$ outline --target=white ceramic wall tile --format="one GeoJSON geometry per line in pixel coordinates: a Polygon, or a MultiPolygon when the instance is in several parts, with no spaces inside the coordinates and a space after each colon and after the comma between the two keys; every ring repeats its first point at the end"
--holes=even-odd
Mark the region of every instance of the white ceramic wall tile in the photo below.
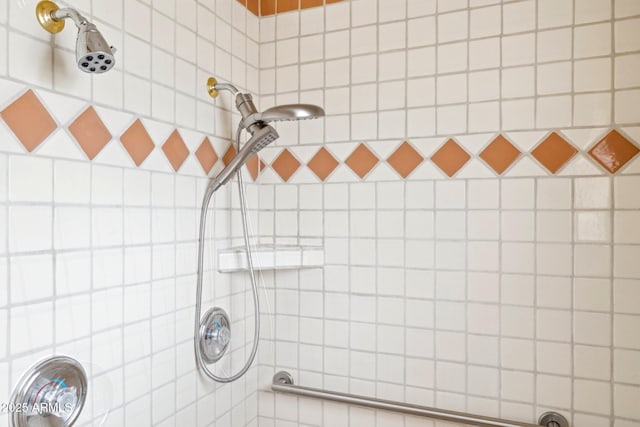
{"type": "Polygon", "coordinates": [[[10,200],[18,202],[44,202],[51,201],[53,191],[51,182],[52,180],[52,160],[26,156],[11,156],[9,159],[9,196],[10,200]]]}
{"type": "Polygon", "coordinates": [[[50,207],[42,206],[17,205],[10,208],[8,216],[9,234],[9,250],[15,252],[19,252],[43,250],[51,249],[52,245],[52,211],[50,207]]]}
{"type": "Polygon", "coordinates": [[[573,3],[568,0],[562,0],[558,2],[554,2],[553,0],[542,0],[538,2],[538,19],[540,28],[545,28],[571,25],[573,21],[573,3]]]}
{"type": "MultiPolygon", "coordinates": [[[[32,339],[36,324],[57,325],[56,333],[42,331],[60,344],[91,337],[94,346],[96,371],[122,377],[123,342],[119,331],[90,332],[112,327],[113,322],[130,322],[149,318],[151,311],[150,284],[129,287],[123,294],[123,280],[137,282],[151,280],[151,247],[146,258],[134,257],[133,250],[116,248],[124,243],[148,242],[152,223],[138,220],[136,209],[123,209],[123,204],[133,207],[155,205],[174,210],[174,176],[169,174],[152,178],[148,172],[120,168],[128,164],[112,156],[108,162],[120,167],[91,166],[83,161],[50,160],[50,150],[42,150],[43,156],[32,155],[1,158],[6,172],[0,179],[0,200],[10,199],[11,206],[1,208],[3,226],[1,252],[12,251],[9,270],[5,259],[2,263],[3,278],[11,271],[9,284],[3,281],[0,305],[12,307],[2,313],[3,322],[15,325],[8,336],[0,337],[2,349],[12,348],[12,354],[2,353],[2,359],[54,343],[32,339]],[[133,277],[129,271],[132,259],[142,263],[133,277]],[[99,246],[115,246],[109,249],[91,251],[99,246]],[[92,288],[97,290],[91,299],[87,292],[92,288]],[[53,298],[51,303],[33,303],[53,298]],[[149,304],[131,303],[148,300],[149,304]]],[[[37,40],[45,36],[26,12],[29,8],[13,8],[9,31],[0,24],[0,43],[12,42],[12,47],[0,58],[0,73],[39,86],[54,87],[57,91],[118,108],[124,105],[135,113],[149,113],[170,123],[174,121],[174,101],[179,105],[176,119],[179,124],[195,127],[195,120],[181,112],[195,112],[195,71],[196,52],[205,60],[200,43],[196,49],[196,2],[185,4],[176,15],[174,2],[154,2],[152,11],[147,2],[136,1],[125,6],[117,2],[106,9],[96,2],[93,17],[88,7],[83,10],[118,48],[116,69],[101,78],[92,95],[92,81],[76,73],[69,50],[74,48],[72,32],[57,36],[59,47],[54,50],[37,40]],[[53,66],[27,68],[20,51],[27,49],[53,66]],[[156,81],[153,91],[156,101],[168,101],[164,109],[150,109],[151,84],[132,75],[156,81]],[[23,33],[27,27],[34,27],[33,35],[23,33]],[[175,64],[173,51],[182,59],[175,64]],[[159,47],[152,50],[148,41],[159,47]],[[175,25],[175,14],[180,25],[175,25]],[[17,25],[22,21],[29,26],[17,25]]],[[[124,425],[124,413],[136,425],[167,425],[176,411],[172,384],[153,393],[154,409],[146,403],[125,405],[124,401],[142,396],[141,402],[151,402],[151,382],[136,382],[134,386],[126,383],[124,397],[113,403],[122,406],[111,414],[113,425],[124,425]]],[[[236,29],[244,30],[245,9],[237,5],[233,14],[219,10],[225,16],[220,26],[231,25],[231,44],[220,38],[219,47],[234,48],[240,57],[234,64],[239,69],[247,56],[244,52],[245,36],[236,29]]],[[[238,411],[235,406],[245,408],[243,395],[217,416],[224,423],[252,423],[258,410],[238,411]]],[[[137,334],[129,327],[143,350],[133,351],[128,339],[126,354],[151,355],[151,330],[137,334]]],[[[162,251],[154,248],[154,264],[163,259],[163,268],[153,269],[160,275],[175,276],[174,259],[160,256],[162,251]]],[[[178,204],[183,205],[192,192],[188,189],[179,193],[178,204]]],[[[5,24],[7,4],[3,2],[0,8],[0,23],[5,24]]],[[[105,121],[114,137],[125,129],[126,122],[114,129],[105,121]]],[[[180,228],[180,238],[195,239],[193,233],[180,228]]],[[[161,298],[174,300],[174,284],[161,298]]],[[[200,7],[198,13],[216,18],[206,7],[200,7]]],[[[68,353],[74,346],[66,344],[58,349],[68,353]]],[[[214,420],[217,415],[210,413],[200,418],[214,420]]],[[[244,76],[237,80],[244,86],[249,84],[244,76]]],[[[174,240],[170,231],[167,241],[173,247],[174,240]]],[[[208,25],[202,25],[202,35],[206,36],[208,25]]],[[[187,204],[195,208],[194,196],[187,204]]],[[[214,129],[203,122],[202,129],[214,129]]],[[[57,112],[52,110],[54,117],[61,120],[57,112]]],[[[195,412],[191,423],[196,425],[195,412]]],[[[174,313],[171,305],[166,311],[174,313]]],[[[215,47],[209,44],[212,55],[215,47]]]]}
{"type": "MultiPolygon", "coordinates": [[[[576,424],[631,426],[636,422],[638,322],[636,211],[640,206],[637,176],[540,178],[536,179],[445,179],[428,161],[403,182],[383,163],[375,169],[376,182],[349,182],[337,175],[335,184],[262,184],[256,212],[260,239],[271,242],[323,241],[327,253],[324,274],[265,275],[277,326],[260,345],[260,375],[266,386],[277,365],[305,370],[294,374],[298,382],[394,398],[531,420],[534,406],[567,409],[576,424]]],[[[233,1],[210,2],[134,1],[106,8],[97,2],[84,10],[119,48],[117,69],[97,79],[82,81],[62,72],[73,65],[73,32],[60,34],[54,52],[27,10],[0,0],[0,45],[9,44],[0,55],[0,75],[169,123],[224,135],[222,122],[232,117],[207,101],[199,80],[212,73],[249,88],[267,104],[311,100],[324,106],[331,119],[283,129],[282,145],[334,143],[328,150],[343,162],[353,150],[347,140],[364,141],[380,158],[388,158],[402,140],[437,135],[458,138],[467,133],[512,131],[607,127],[627,123],[626,136],[637,136],[637,62],[637,5],[629,0],[604,1],[578,0],[475,1],[359,0],[257,19],[233,1]],[[53,66],[33,68],[22,53],[27,50],[53,66]]],[[[8,173],[0,175],[1,214],[0,253],[7,251],[11,290],[3,298],[0,278],[0,319],[9,318],[9,337],[0,336],[0,368],[25,352],[46,348],[18,334],[17,325],[25,318],[27,325],[79,322],[76,326],[46,335],[60,344],[90,338],[96,373],[127,377],[112,425],[198,425],[390,425],[415,423],[339,406],[273,398],[266,391],[257,398],[255,372],[232,390],[199,384],[191,358],[188,283],[192,283],[195,231],[201,184],[194,179],[162,172],[143,172],[112,160],[113,167],[49,158],[44,152],[0,159],[8,173]],[[20,294],[26,280],[37,283],[38,296],[20,294]],[[22,270],[41,257],[46,268],[22,270]],[[13,354],[1,353],[7,340],[13,354]],[[159,366],[171,377],[165,384],[159,366]]],[[[240,237],[239,223],[227,211],[228,201],[217,202],[215,238],[240,237]]],[[[412,142],[426,158],[442,145],[443,140],[412,142]]],[[[603,133],[569,141],[586,151],[603,133]]],[[[475,156],[492,136],[461,145],[475,156]]],[[[232,307],[251,310],[241,297],[232,307]]],[[[227,288],[236,280],[216,277],[227,288]]],[[[529,150],[542,135],[526,143],[529,150]]]]}
{"type": "Polygon", "coordinates": [[[9,313],[10,329],[10,347],[12,352],[16,354],[39,349],[45,348],[53,343],[53,304],[50,302],[43,302],[12,308],[9,313]],[[45,333],[44,337],[38,337],[38,332],[45,333]]]}
{"type": "Polygon", "coordinates": [[[53,296],[53,280],[52,276],[53,266],[53,261],[51,255],[31,255],[27,256],[12,257],[10,264],[11,272],[10,279],[11,303],[23,303],[48,298],[53,296]]]}
{"type": "Polygon", "coordinates": [[[574,181],[574,207],[582,209],[583,208],[591,209],[604,208],[609,208],[611,203],[610,200],[610,180],[606,178],[581,178],[574,181]]]}

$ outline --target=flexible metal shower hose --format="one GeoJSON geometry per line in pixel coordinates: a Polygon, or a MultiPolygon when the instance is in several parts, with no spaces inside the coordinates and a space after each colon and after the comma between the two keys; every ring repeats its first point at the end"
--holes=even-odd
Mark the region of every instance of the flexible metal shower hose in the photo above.
{"type": "MultiPolygon", "coordinates": [[[[204,244],[207,213],[208,207],[214,193],[209,186],[206,190],[201,211],[198,252],[197,291],[195,314],[194,347],[197,363],[202,373],[214,381],[226,383],[237,380],[246,373],[255,359],[258,347],[260,331],[260,308],[257,283],[255,275],[249,239],[246,200],[241,171],[238,171],[237,175],[244,240],[246,250],[255,311],[254,322],[254,338],[251,353],[243,368],[236,374],[226,377],[219,376],[212,372],[203,361],[199,344],[200,327],[201,319],[204,258],[204,244]]],[[[239,125],[235,140],[237,153],[240,148],[240,138],[243,128],[239,125]]]]}

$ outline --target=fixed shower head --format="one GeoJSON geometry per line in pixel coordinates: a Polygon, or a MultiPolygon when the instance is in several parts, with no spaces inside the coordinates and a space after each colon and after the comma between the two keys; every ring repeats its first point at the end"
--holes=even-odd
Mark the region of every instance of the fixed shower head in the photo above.
{"type": "Polygon", "coordinates": [[[64,29],[65,19],[69,18],[74,22],[78,29],[78,34],[76,44],[76,59],[78,67],[85,72],[99,74],[109,71],[115,64],[114,52],[117,50],[108,44],[102,35],[97,29],[95,25],[90,22],[77,11],[75,9],[67,8],[60,9],[56,4],[48,0],[45,0],[38,3],[36,7],[36,15],[40,24],[43,28],[51,33],[57,33],[64,29]]]}
{"type": "Polygon", "coordinates": [[[243,147],[230,162],[209,184],[210,189],[214,192],[229,181],[240,168],[254,155],[265,147],[279,138],[277,131],[271,126],[263,124],[256,124],[254,128],[252,136],[243,147]]]}
{"type": "Polygon", "coordinates": [[[109,45],[93,23],[87,23],[80,26],[76,46],[76,57],[78,66],[82,71],[99,74],[110,70],[115,65],[114,48],[109,45]]]}
{"type": "Polygon", "coordinates": [[[257,113],[255,117],[257,121],[267,122],[282,121],[290,121],[316,119],[317,118],[324,117],[325,113],[321,107],[310,104],[291,104],[287,105],[276,106],[268,109],[261,113],[257,113]]]}
{"type": "Polygon", "coordinates": [[[294,121],[320,118],[325,116],[325,112],[321,107],[310,104],[291,104],[271,107],[263,112],[258,112],[253,102],[251,95],[240,93],[236,87],[227,83],[218,83],[214,77],[210,77],[207,82],[207,88],[208,92],[213,98],[217,98],[222,90],[230,91],[236,98],[236,107],[241,114],[243,119],[242,126],[253,134],[252,127],[257,123],[266,123],[280,121],[294,121]]]}
{"type": "Polygon", "coordinates": [[[240,93],[236,87],[228,83],[218,83],[214,77],[210,77],[207,82],[207,90],[211,97],[217,98],[221,90],[230,91],[235,97],[236,107],[243,118],[238,131],[245,129],[253,136],[224,169],[210,182],[209,189],[215,191],[227,182],[252,156],[265,147],[276,140],[279,136],[275,129],[267,124],[268,122],[302,120],[319,118],[325,115],[324,110],[319,106],[307,104],[296,104],[277,106],[270,108],[263,112],[258,112],[250,94],[240,93]]]}

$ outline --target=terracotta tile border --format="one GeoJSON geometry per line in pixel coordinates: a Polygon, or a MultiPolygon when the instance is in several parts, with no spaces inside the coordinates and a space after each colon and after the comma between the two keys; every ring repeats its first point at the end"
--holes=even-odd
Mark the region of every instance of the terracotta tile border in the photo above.
{"type": "Polygon", "coordinates": [[[257,16],[268,16],[295,10],[300,10],[322,6],[326,4],[330,4],[339,2],[344,0],[236,0],[241,4],[247,8],[252,13],[257,16]]]}
{"type": "MultiPolygon", "coordinates": [[[[326,144],[318,147],[312,157],[304,164],[296,146],[280,149],[269,166],[258,155],[247,164],[247,170],[255,182],[267,168],[273,171],[286,183],[304,167],[318,182],[328,181],[340,167],[351,171],[356,179],[365,180],[383,163],[400,179],[409,179],[422,165],[430,163],[446,177],[453,178],[472,160],[477,159],[493,175],[500,176],[514,167],[524,156],[536,162],[550,175],[557,175],[578,155],[586,157],[596,167],[610,174],[618,173],[640,154],[640,148],[635,141],[619,129],[609,129],[604,136],[584,150],[580,150],[561,131],[551,131],[526,153],[502,133],[495,134],[479,154],[473,154],[455,138],[449,138],[438,147],[425,147],[421,141],[404,140],[384,159],[373,150],[377,142],[355,144],[350,153],[337,156],[337,147],[345,143],[326,144]],[[421,149],[430,152],[430,156],[425,156],[421,149]]],[[[147,119],[133,118],[131,123],[117,135],[112,135],[98,109],[88,105],[72,120],[67,129],[74,140],[79,144],[87,159],[92,160],[109,144],[120,143],[129,155],[136,166],[141,166],[157,148],[177,173],[190,155],[202,167],[197,169],[207,176],[219,160],[226,166],[237,153],[231,143],[216,150],[206,134],[201,134],[192,151],[181,136],[181,130],[174,128],[163,141],[154,141],[147,131],[144,124],[147,119]]],[[[27,152],[32,152],[48,142],[60,126],[34,90],[28,89],[0,110],[0,118],[27,152]],[[42,122],[37,126],[31,126],[34,120],[42,122]]]]}

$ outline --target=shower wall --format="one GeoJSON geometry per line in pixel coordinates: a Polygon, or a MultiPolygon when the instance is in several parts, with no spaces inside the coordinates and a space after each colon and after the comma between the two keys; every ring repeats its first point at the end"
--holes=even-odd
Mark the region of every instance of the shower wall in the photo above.
{"type": "MultiPolygon", "coordinates": [[[[76,29],[71,21],[55,38],[40,28],[35,18],[33,0],[0,0],[0,403],[8,402],[10,391],[27,367],[50,354],[66,354],[81,361],[90,375],[90,395],[78,425],[133,426],[241,426],[257,424],[257,374],[255,368],[239,382],[224,386],[201,380],[196,370],[192,341],[196,275],[196,231],[207,172],[219,170],[232,156],[228,143],[239,118],[231,112],[232,100],[225,96],[215,103],[206,94],[204,82],[211,73],[250,92],[258,92],[258,20],[236,1],[73,1],[65,4],[79,9],[117,49],[115,70],[91,77],[77,69],[74,56],[76,29]],[[105,424],[99,424],[105,411],[111,411],[105,424]]],[[[239,331],[254,312],[242,292],[245,276],[215,275],[215,259],[209,251],[205,290],[205,307],[215,302],[229,311],[239,331]]],[[[230,246],[241,231],[230,193],[225,190],[217,194],[207,247],[230,246]]],[[[0,416],[0,426],[7,426],[7,415],[0,416]]]]}
{"type": "Polygon", "coordinates": [[[259,237],[266,243],[323,245],[326,265],[323,269],[279,272],[265,275],[268,302],[276,314],[268,317],[260,354],[259,426],[432,426],[433,421],[271,393],[268,386],[275,371],[287,369],[301,385],[532,422],[545,410],[557,410],[579,427],[636,427],[640,425],[640,238],[638,223],[640,216],[640,3],[633,0],[352,0],[313,9],[283,13],[260,19],[260,90],[262,103],[312,102],[325,106],[326,119],[278,126],[283,138],[260,154],[266,166],[259,176],[259,237]]]}

